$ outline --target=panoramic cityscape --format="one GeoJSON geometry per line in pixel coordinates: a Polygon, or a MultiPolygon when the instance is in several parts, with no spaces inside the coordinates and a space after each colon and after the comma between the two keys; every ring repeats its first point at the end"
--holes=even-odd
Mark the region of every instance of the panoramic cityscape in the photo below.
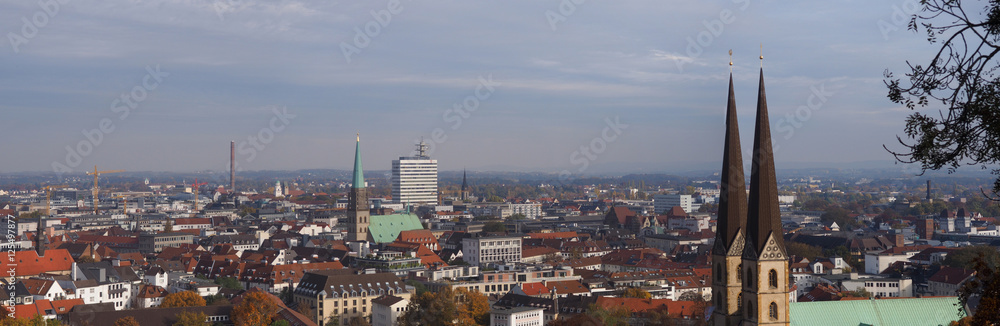
{"type": "Polygon", "coordinates": [[[487,326],[756,325],[998,325],[1000,321],[1000,82],[996,77],[1000,4],[988,1],[907,0],[889,3],[789,3],[737,0],[694,3],[645,1],[609,2],[578,0],[478,2],[392,0],[339,3],[288,0],[132,1],[45,0],[37,2],[0,1],[0,26],[7,36],[0,86],[7,141],[0,143],[0,216],[5,219],[0,325],[219,325],[302,326],[479,325],[487,326]]]}

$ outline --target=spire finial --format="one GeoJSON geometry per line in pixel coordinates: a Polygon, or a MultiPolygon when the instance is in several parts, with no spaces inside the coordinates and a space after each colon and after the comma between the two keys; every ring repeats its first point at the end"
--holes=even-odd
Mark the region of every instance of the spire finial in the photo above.
{"type": "Polygon", "coordinates": [[[359,143],[360,139],[360,134],[361,133],[357,132],[357,140],[359,143]]]}
{"type": "Polygon", "coordinates": [[[760,45],[760,55],[759,59],[760,59],[761,68],[763,68],[763,58],[762,42],[760,45]]]}
{"type": "Polygon", "coordinates": [[[733,53],[732,49],[729,50],[729,55],[730,59],[729,64],[731,73],[732,73],[733,67],[732,55],[733,53]]]}

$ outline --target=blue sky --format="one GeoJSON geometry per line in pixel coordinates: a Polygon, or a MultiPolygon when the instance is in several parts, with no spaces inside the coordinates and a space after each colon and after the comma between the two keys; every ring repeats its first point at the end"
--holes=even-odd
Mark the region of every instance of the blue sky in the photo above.
{"type": "Polygon", "coordinates": [[[392,158],[408,154],[421,136],[432,144],[441,169],[601,172],[665,171],[713,166],[720,160],[729,67],[728,50],[733,49],[735,83],[744,150],[750,150],[762,43],[765,78],[778,164],[801,162],[843,163],[892,159],[881,147],[895,142],[908,111],[887,101],[881,76],[886,67],[901,74],[907,61],[926,62],[933,49],[921,35],[906,31],[898,16],[907,12],[914,0],[904,1],[520,1],[309,1],[195,0],[127,1],[53,0],[58,10],[30,1],[0,1],[0,31],[6,36],[0,50],[0,107],[6,140],[0,144],[4,156],[0,171],[52,171],[58,165],[78,172],[89,168],[176,171],[221,170],[227,167],[229,140],[242,143],[238,161],[243,169],[350,168],[356,131],[361,133],[366,169],[388,170],[392,158]],[[121,95],[129,93],[143,96],[123,119],[121,95]],[[103,119],[115,130],[88,138],[83,130],[99,130],[103,119]],[[452,106],[472,103],[475,110],[459,116],[452,106]],[[609,121],[617,119],[620,127],[601,140],[609,121]],[[265,136],[271,142],[250,144],[250,137],[265,136]],[[289,114],[274,124],[276,108],[289,114]],[[580,146],[601,151],[583,155],[580,146]],[[160,74],[147,77],[158,65],[160,74]]]}

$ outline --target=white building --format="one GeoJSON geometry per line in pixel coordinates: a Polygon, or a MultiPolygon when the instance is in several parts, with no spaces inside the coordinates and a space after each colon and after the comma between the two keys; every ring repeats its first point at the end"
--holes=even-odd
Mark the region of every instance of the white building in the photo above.
{"type": "Polygon", "coordinates": [[[654,208],[656,214],[662,214],[675,206],[680,206],[685,212],[690,213],[692,212],[692,195],[666,194],[660,194],[655,196],[654,197],[654,208]]]}
{"type": "Polygon", "coordinates": [[[401,157],[397,160],[392,160],[392,171],[391,180],[393,200],[397,203],[412,204],[438,204],[438,191],[437,160],[433,160],[426,156],[427,145],[422,142],[418,146],[418,155],[410,157],[401,157]]]}
{"type": "Polygon", "coordinates": [[[371,322],[372,326],[394,326],[398,324],[397,320],[406,310],[409,300],[404,298],[391,295],[387,295],[372,300],[372,313],[371,322]]]}
{"type": "Polygon", "coordinates": [[[512,214],[520,214],[524,215],[528,219],[537,219],[544,216],[540,203],[523,203],[519,204],[512,203],[510,206],[512,214]]]}
{"type": "Polygon", "coordinates": [[[495,308],[491,310],[490,321],[490,326],[543,326],[544,322],[544,309],[539,307],[513,307],[511,308],[495,308]]]}
{"type": "Polygon", "coordinates": [[[520,237],[499,237],[480,237],[466,238],[462,240],[462,249],[463,259],[470,264],[474,266],[478,266],[482,264],[497,263],[510,263],[521,262],[522,256],[522,246],[520,237]]]}
{"type": "Polygon", "coordinates": [[[902,247],[895,247],[879,253],[865,253],[865,273],[870,274],[879,274],[886,270],[892,264],[899,261],[907,261],[915,255],[927,247],[925,246],[906,246],[902,247]]]}

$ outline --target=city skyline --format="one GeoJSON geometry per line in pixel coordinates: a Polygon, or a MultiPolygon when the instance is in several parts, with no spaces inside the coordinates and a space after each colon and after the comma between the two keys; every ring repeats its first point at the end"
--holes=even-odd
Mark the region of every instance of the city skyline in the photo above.
{"type": "MultiPolygon", "coordinates": [[[[2,152],[13,153],[0,172],[52,171],[55,163],[78,173],[94,165],[134,171],[228,171],[227,141],[238,142],[237,163],[245,170],[349,169],[354,133],[363,133],[372,170],[388,170],[392,159],[407,155],[421,138],[431,142],[430,156],[440,161],[442,171],[469,170],[570,172],[574,174],[676,171],[722,161],[718,150],[726,104],[716,96],[726,85],[731,48],[738,114],[751,116],[761,44],[770,87],[776,161],[782,164],[892,162],[881,144],[893,145],[909,111],[887,101],[881,74],[885,68],[902,73],[905,60],[926,60],[932,49],[921,35],[906,31],[896,17],[908,15],[909,2],[792,4],[734,1],[664,6],[657,2],[614,4],[597,2],[423,3],[409,1],[348,4],[289,2],[220,1],[203,4],[165,1],[138,4],[70,2],[51,15],[36,4],[2,3],[1,30],[28,37],[21,28],[39,12],[51,17],[25,42],[8,42],[0,54],[8,63],[0,83],[9,117],[1,126],[19,140],[0,144],[2,152]],[[274,140],[254,147],[246,137],[270,135],[274,140]],[[465,101],[476,109],[463,115],[452,109],[465,101]],[[604,150],[589,156],[579,148],[595,146],[604,150]],[[80,150],[80,141],[96,145],[89,152],[80,150]]],[[[751,120],[744,117],[741,127],[749,131],[751,120]]]]}

